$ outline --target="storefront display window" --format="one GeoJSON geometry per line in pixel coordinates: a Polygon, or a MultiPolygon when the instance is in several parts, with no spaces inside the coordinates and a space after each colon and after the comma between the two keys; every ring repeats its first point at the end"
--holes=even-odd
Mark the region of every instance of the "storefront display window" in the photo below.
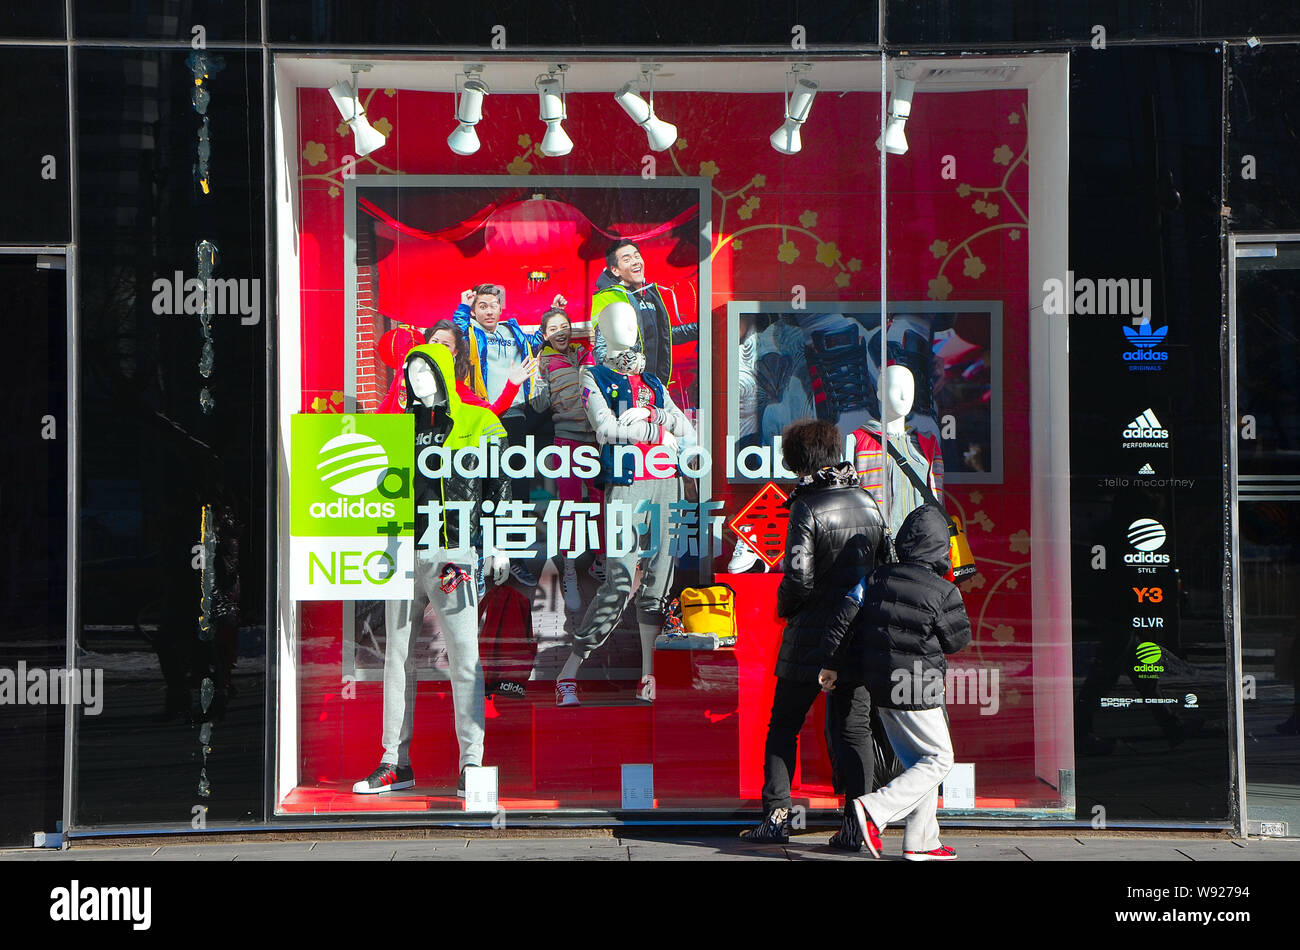
{"type": "MultiPolygon", "coordinates": [[[[1028,58],[964,76],[932,70],[907,131],[911,150],[884,167],[887,246],[882,248],[880,62],[661,64],[650,118],[676,126],[647,142],[612,94],[628,81],[648,98],[649,72],[625,62],[438,64],[462,98],[428,88],[431,64],[375,63],[348,89],[349,63],[280,60],[279,141],[289,174],[279,209],[281,438],[288,470],[282,489],[278,814],[437,816],[485,804],[516,814],[742,813],[757,806],[779,628],[773,600],[784,553],[741,540],[765,519],[778,547],[791,475],[782,462],[780,433],[802,417],[837,423],[864,488],[910,499],[881,450],[880,366],[898,363],[913,381],[900,450],[922,464],[942,505],[964,522],[977,568],[961,582],[976,639],[950,667],[948,709],[960,754],[944,803],[951,814],[1072,815],[1068,628],[1060,627],[1069,584],[1038,590],[1034,523],[1061,502],[1033,477],[1037,465],[1064,467],[1059,448],[1034,444],[1034,432],[1065,423],[1055,383],[1031,394],[1031,353],[1063,355],[1063,341],[1036,329],[1027,302],[1038,262],[1027,253],[1033,205],[1056,200],[1064,179],[1028,173],[1031,143],[1050,139],[1065,110],[1028,123],[1031,87],[1059,82],[1060,65],[1028,58]],[[478,112],[462,108],[481,80],[478,112]]],[[[813,811],[842,805],[822,734],[820,699],[801,736],[793,796],[813,811]]]]}

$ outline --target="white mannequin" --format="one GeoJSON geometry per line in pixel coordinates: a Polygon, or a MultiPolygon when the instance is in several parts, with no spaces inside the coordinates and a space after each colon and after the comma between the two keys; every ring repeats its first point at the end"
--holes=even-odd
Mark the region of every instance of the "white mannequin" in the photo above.
{"type": "Polygon", "coordinates": [[[413,395],[424,405],[429,408],[447,404],[446,396],[441,391],[441,387],[432,369],[424,358],[410,360],[407,367],[407,373],[413,395]]]}
{"type": "MultiPolygon", "coordinates": [[[[624,301],[615,301],[604,308],[597,317],[606,341],[606,363],[611,362],[620,354],[633,348],[637,343],[639,331],[636,313],[631,304],[624,301]]],[[[651,416],[648,408],[633,408],[626,410],[619,418],[619,422],[626,425],[635,422],[646,421],[651,416]]],[[[672,453],[676,453],[678,446],[676,438],[665,429],[663,445],[672,453]]]]}
{"type": "Polygon", "coordinates": [[[872,492],[881,506],[891,530],[896,532],[908,513],[923,502],[923,498],[892,457],[883,451],[882,439],[910,460],[909,467],[926,482],[937,496],[941,490],[941,464],[919,444],[914,432],[907,430],[907,417],[913,407],[915,395],[915,378],[907,366],[897,363],[886,366],[880,377],[879,398],[883,419],[869,423],[855,432],[857,443],[855,462],[861,486],[872,492]]]}
{"type": "Polygon", "coordinates": [[[902,438],[905,434],[905,421],[913,406],[915,394],[915,382],[913,374],[905,365],[894,364],[886,367],[881,378],[880,400],[882,408],[885,431],[890,438],[902,438]]]}
{"type": "MultiPolygon", "coordinates": [[[[607,578],[575,635],[575,646],[557,676],[557,705],[576,705],[576,673],[587,655],[600,644],[579,646],[585,636],[604,638],[636,597],[665,595],[672,577],[671,559],[656,566],[656,560],[667,557],[667,537],[660,537],[658,552],[652,555],[645,552],[606,559],[607,578]],[[561,701],[561,685],[570,683],[569,701],[561,701]]],[[[679,447],[678,434],[685,435],[689,425],[664,388],[661,404],[627,408],[614,420],[605,398],[588,373],[584,378],[587,412],[601,444],[659,444],[675,457],[679,447]]],[[[604,368],[622,376],[638,376],[644,372],[645,354],[634,349],[638,339],[638,324],[635,309],[623,299],[608,303],[595,317],[605,341],[604,368]]],[[[637,603],[642,675],[636,699],[653,703],[656,689],[653,671],[654,642],[661,629],[662,615],[655,624],[641,620],[643,603],[637,603]]],[[[664,504],[678,489],[666,480],[648,479],[606,488],[606,504],[630,498],[647,500],[647,491],[662,499],[651,504],[664,504]]],[[[661,531],[667,533],[666,511],[661,516],[661,531]]]]}

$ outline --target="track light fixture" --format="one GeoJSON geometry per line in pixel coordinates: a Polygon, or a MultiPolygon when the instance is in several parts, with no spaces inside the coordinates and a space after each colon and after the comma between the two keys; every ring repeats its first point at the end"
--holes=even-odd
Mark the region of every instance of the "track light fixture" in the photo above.
{"type": "Polygon", "coordinates": [[[641,77],[649,86],[649,103],[638,93],[638,80],[627,82],[615,95],[615,99],[639,127],[643,128],[646,132],[650,148],[655,151],[664,151],[677,141],[677,127],[655,116],[653,76],[654,71],[660,69],[659,64],[653,64],[642,67],[641,77]]]}
{"type": "Polygon", "coordinates": [[[539,117],[546,125],[546,130],[539,149],[542,154],[548,157],[559,157],[569,154],[574,144],[563,128],[562,123],[567,117],[565,88],[563,78],[567,65],[554,65],[548,73],[539,75],[535,81],[539,94],[539,117]]]}
{"type": "Polygon", "coordinates": [[[386,141],[386,136],[372,127],[366,116],[366,111],[359,101],[357,77],[360,72],[370,71],[372,65],[353,63],[351,67],[352,81],[341,81],[328,89],[344,121],[353,132],[355,148],[358,157],[362,157],[382,147],[386,141]]]}
{"type": "Polygon", "coordinates": [[[819,86],[814,80],[797,75],[811,69],[811,64],[795,64],[786,75],[785,118],[783,125],[770,136],[770,142],[773,148],[783,154],[794,154],[799,152],[802,146],[800,132],[801,127],[807,119],[819,86]],[[794,89],[792,94],[790,87],[794,79],[794,89]]]}
{"type": "Polygon", "coordinates": [[[483,97],[491,93],[488,84],[476,74],[483,72],[483,66],[478,64],[465,67],[463,82],[460,76],[456,77],[456,88],[454,92],[455,114],[458,125],[448,137],[447,144],[455,154],[466,156],[476,153],[481,146],[475,127],[481,119],[483,97]]]}
{"type": "Polygon", "coordinates": [[[905,135],[904,128],[911,111],[911,106],[916,84],[915,80],[906,78],[901,68],[895,75],[894,88],[890,98],[888,118],[885,131],[876,142],[876,147],[890,154],[901,155],[908,151],[908,145],[905,135]]]}

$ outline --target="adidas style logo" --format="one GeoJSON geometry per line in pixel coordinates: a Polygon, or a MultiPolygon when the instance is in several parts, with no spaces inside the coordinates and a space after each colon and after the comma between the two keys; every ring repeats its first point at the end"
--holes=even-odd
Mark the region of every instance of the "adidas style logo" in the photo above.
{"type": "Polygon", "coordinates": [[[1141,475],[1153,475],[1156,473],[1150,463],[1146,463],[1139,469],[1138,474],[1141,475]]]}

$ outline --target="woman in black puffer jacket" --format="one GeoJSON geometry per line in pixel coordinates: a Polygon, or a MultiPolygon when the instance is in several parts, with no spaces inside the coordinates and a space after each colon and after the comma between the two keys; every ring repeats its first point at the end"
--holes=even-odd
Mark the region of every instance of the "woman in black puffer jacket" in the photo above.
{"type": "Polygon", "coordinates": [[[953,752],[945,712],[946,655],[958,652],[971,641],[971,625],[958,588],[944,577],[950,569],[948,521],[939,508],[926,504],[907,515],[894,542],[898,563],[884,565],[851,590],[828,625],[827,639],[837,644],[832,654],[868,688],[890,742],[906,770],[884,787],[850,802],[865,842],[875,857],[880,857],[880,832],[890,823],[904,819],[903,858],[915,861],[954,860],[956,851],[941,844],[936,814],[938,787],[953,765],[953,752]]]}
{"type": "MultiPolygon", "coordinates": [[[[794,769],[798,733],[823,687],[834,688],[838,661],[833,657],[839,642],[827,640],[826,631],[848,591],[887,557],[884,520],[872,495],[859,487],[852,462],[843,462],[844,440],[836,426],[823,420],[795,423],[782,434],[784,463],[801,477],[785,506],[789,509],[784,576],[777,591],[777,614],[787,620],[775,669],[777,681],[765,748],[764,822],[740,837],[757,842],[788,841],[791,775],[794,769]]],[[[869,718],[871,697],[855,675],[847,675],[839,688],[829,694],[827,734],[834,747],[832,756],[850,799],[871,789],[873,759],[869,718]]],[[[843,841],[843,846],[856,850],[856,841],[843,841]]]]}

